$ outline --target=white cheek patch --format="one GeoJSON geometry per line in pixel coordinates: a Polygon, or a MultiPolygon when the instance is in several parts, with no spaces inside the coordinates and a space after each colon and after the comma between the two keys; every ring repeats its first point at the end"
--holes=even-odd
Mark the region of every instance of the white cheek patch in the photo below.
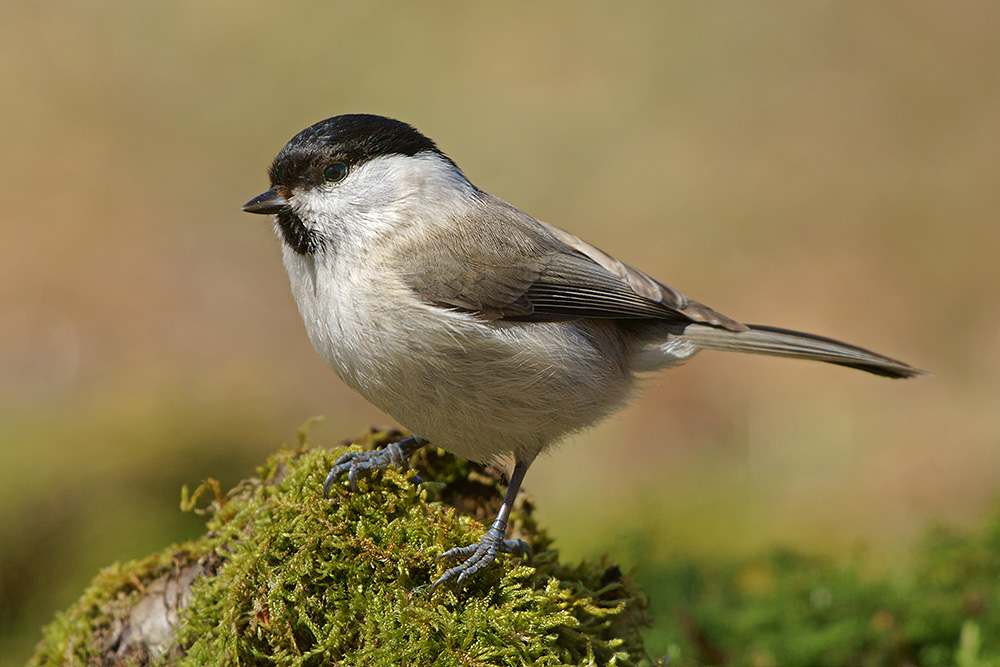
{"type": "Polygon", "coordinates": [[[349,209],[348,204],[341,195],[328,186],[306,189],[302,188],[294,190],[290,202],[295,212],[308,228],[317,231],[323,231],[327,221],[333,221],[343,216],[349,209]]]}
{"type": "Polygon", "coordinates": [[[378,157],[353,167],[343,181],[294,190],[290,199],[291,205],[307,229],[337,243],[356,242],[370,242],[377,238],[399,233],[413,221],[422,218],[437,218],[451,213],[465,191],[473,188],[456,167],[438,154],[424,153],[415,156],[394,154],[378,157]]]}

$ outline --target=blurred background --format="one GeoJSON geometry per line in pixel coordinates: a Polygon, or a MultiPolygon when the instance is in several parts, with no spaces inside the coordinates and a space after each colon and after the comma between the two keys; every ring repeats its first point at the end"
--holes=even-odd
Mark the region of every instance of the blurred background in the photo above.
{"type": "Polygon", "coordinates": [[[614,419],[569,441],[534,466],[525,483],[564,555],[573,558],[608,553],[643,573],[679,555],[735,555],[777,544],[836,558],[864,550],[873,572],[905,567],[906,548],[934,521],[973,526],[991,509],[1000,485],[1000,301],[996,263],[1000,253],[1000,5],[988,2],[704,3],[461,3],[199,2],[41,1],[0,4],[0,532],[0,665],[23,663],[52,615],[75,599],[99,568],[201,533],[202,519],[179,511],[180,487],[213,476],[230,485],[246,475],[310,416],[327,416],[312,432],[312,444],[324,447],[391,420],[345,388],[311,350],[294,306],[269,222],[238,208],[267,187],[266,167],[290,136],[318,120],[345,112],[372,112],[406,120],[437,141],[476,184],[544,220],[559,225],[734,318],[821,333],[876,350],[934,372],[935,378],[895,382],[832,366],[706,352],[685,367],[651,377],[641,397],[614,419]]]}

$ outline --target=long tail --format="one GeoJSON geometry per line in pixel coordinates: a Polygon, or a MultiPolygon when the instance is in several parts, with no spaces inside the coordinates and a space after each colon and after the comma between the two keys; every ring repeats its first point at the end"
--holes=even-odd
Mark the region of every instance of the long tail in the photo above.
{"type": "Polygon", "coordinates": [[[682,338],[693,344],[696,348],[761,354],[784,357],[816,360],[849,367],[891,378],[906,378],[930,374],[902,362],[878,354],[862,348],[821,336],[768,326],[750,325],[748,331],[733,331],[719,327],[700,324],[692,324],[685,327],[682,338]]]}

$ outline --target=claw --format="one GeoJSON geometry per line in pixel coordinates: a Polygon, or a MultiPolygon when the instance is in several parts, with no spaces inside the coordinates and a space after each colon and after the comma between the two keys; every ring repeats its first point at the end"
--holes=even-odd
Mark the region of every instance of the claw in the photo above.
{"type": "Polygon", "coordinates": [[[335,471],[335,468],[330,470],[323,485],[323,492],[324,498],[329,498],[329,492],[330,488],[337,478],[335,471]]]}
{"type": "Polygon", "coordinates": [[[363,452],[348,452],[339,457],[328,474],[323,486],[324,497],[328,498],[331,487],[343,474],[347,473],[350,487],[353,492],[357,492],[359,475],[366,474],[383,469],[394,464],[405,470],[409,469],[409,457],[427,442],[416,435],[398,442],[390,443],[381,449],[363,452]]]}
{"type": "Polygon", "coordinates": [[[534,559],[530,546],[525,541],[518,539],[504,539],[506,532],[510,512],[524,475],[530,464],[530,460],[517,460],[502,504],[496,518],[480,542],[466,546],[452,548],[437,557],[436,562],[446,559],[467,557],[464,561],[444,572],[430,587],[428,595],[432,595],[437,586],[454,579],[459,587],[469,578],[495,561],[498,553],[509,553],[526,557],[530,565],[534,559]]]}
{"type": "Polygon", "coordinates": [[[463,562],[447,570],[431,585],[428,594],[431,595],[438,586],[454,579],[459,587],[469,578],[490,565],[495,561],[499,553],[508,553],[527,558],[529,566],[533,561],[533,553],[528,543],[520,539],[504,539],[506,525],[501,527],[494,523],[480,542],[470,545],[450,549],[436,557],[435,562],[447,559],[466,558],[463,562]]]}

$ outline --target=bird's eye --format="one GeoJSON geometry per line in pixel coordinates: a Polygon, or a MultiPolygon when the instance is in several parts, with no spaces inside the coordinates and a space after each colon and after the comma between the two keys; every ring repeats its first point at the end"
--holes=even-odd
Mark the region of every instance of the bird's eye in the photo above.
{"type": "Polygon", "coordinates": [[[343,180],[347,176],[348,168],[346,164],[339,162],[334,162],[325,167],[323,174],[324,179],[326,182],[335,183],[343,180]]]}

